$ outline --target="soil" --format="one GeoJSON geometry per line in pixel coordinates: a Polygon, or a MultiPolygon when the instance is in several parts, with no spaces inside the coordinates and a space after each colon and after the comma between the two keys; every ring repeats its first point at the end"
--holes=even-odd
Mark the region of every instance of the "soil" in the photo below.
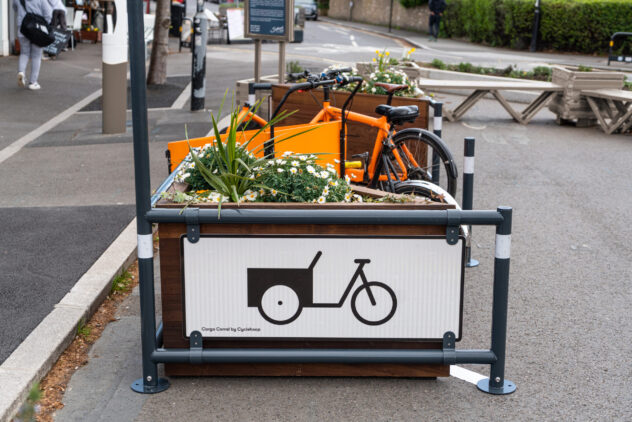
{"type": "Polygon", "coordinates": [[[74,372],[87,363],[89,359],[88,355],[91,347],[101,335],[108,323],[116,320],[115,315],[119,305],[131,292],[138,283],[138,271],[137,260],[127,270],[132,276],[131,282],[123,289],[111,292],[98,309],[76,336],[70,345],[63,353],[48,374],[39,384],[42,391],[42,396],[39,402],[40,410],[36,421],[52,422],[54,412],[64,407],[62,400],[68,384],[74,372]]]}

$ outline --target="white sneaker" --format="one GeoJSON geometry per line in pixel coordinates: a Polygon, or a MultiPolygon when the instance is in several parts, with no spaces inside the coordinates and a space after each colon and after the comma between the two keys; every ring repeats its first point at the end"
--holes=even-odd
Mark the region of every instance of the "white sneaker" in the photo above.
{"type": "Polygon", "coordinates": [[[23,87],[25,87],[25,74],[22,72],[18,72],[17,79],[18,86],[23,87]]]}
{"type": "Polygon", "coordinates": [[[38,90],[42,87],[36,82],[34,83],[29,84],[28,88],[31,90],[38,90]]]}

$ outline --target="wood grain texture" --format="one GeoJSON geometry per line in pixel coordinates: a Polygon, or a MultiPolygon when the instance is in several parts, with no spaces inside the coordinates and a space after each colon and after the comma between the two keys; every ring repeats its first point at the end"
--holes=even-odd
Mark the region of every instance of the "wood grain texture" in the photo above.
{"type": "MultiPolygon", "coordinates": [[[[292,93],[281,110],[295,111],[295,113],[282,121],[280,125],[289,125],[302,124],[310,121],[322,108],[323,94],[322,90],[313,90],[305,93],[292,93]]],[[[377,136],[377,129],[355,122],[347,122],[347,159],[351,160],[352,155],[367,152],[371,153],[377,136]]],[[[427,100],[415,98],[393,97],[392,106],[411,105],[417,105],[419,109],[419,116],[414,123],[407,123],[395,129],[400,130],[406,128],[417,128],[428,129],[429,104],[427,100]]],[[[387,96],[359,93],[354,97],[350,110],[359,113],[378,118],[382,117],[375,113],[375,108],[381,104],[386,104],[387,96]]],[[[288,85],[273,85],[272,92],[273,110],[288,90],[288,85]]],[[[331,105],[335,107],[341,107],[350,95],[348,92],[336,91],[331,93],[331,105]]],[[[428,163],[424,153],[423,161],[428,163]]]]}
{"type": "MultiPolygon", "coordinates": [[[[391,364],[369,365],[325,364],[233,364],[213,365],[165,364],[167,375],[266,376],[377,376],[400,377],[428,377],[449,376],[449,365],[395,365],[391,364]]],[[[181,238],[186,232],[186,224],[164,223],[159,225],[159,244],[164,348],[189,348],[189,340],[185,337],[181,257],[181,238]]],[[[202,234],[253,235],[281,234],[298,235],[316,235],[341,234],[353,236],[376,235],[416,236],[421,235],[445,235],[445,226],[381,225],[318,225],[314,224],[292,225],[231,224],[202,224],[200,228],[202,234]]],[[[268,340],[204,339],[203,344],[204,348],[324,348],[441,349],[441,342],[401,341],[366,341],[298,340],[272,341],[268,340]]],[[[414,204],[355,204],[361,206],[389,205],[394,208],[445,209],[453,207],[441,204],[426,205],[414,204]]],[[[278,204],[288,207],[315,207],[310,204],[278,204]]]]}

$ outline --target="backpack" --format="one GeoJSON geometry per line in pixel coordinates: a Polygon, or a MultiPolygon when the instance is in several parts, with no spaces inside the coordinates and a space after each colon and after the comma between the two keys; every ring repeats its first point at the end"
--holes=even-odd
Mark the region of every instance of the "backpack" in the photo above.
{"type": "Polygon", "coordinates": [[[55,37],[51,27],[43,16],[29,12],[26,8],[24,0],[19,0],[26,13],[21,25],[20,30],[21,33],[34,44],[41,47],[45,47],[51,44],[55,41],[55,37]]]}

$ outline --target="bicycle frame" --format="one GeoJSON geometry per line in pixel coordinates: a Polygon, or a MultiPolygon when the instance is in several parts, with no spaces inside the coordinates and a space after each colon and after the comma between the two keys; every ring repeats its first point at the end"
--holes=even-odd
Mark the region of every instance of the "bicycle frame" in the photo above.
{"type": "MultiPolygon", "coordinates": [[[[309,307],[332,308],[338,308],[342,307],[347,298],[351,291],[358,277],[360,277],[364,285],[368,284],[368,280],[365,275],[363,269],[365,263],[359,263],[359,264],[346,289],[338,303],[313,303],[309,307]]],[[[372,292],[369,286],[367,286],[367,292],[372,305],[376,305],[376,302],[372,292]]]]}

